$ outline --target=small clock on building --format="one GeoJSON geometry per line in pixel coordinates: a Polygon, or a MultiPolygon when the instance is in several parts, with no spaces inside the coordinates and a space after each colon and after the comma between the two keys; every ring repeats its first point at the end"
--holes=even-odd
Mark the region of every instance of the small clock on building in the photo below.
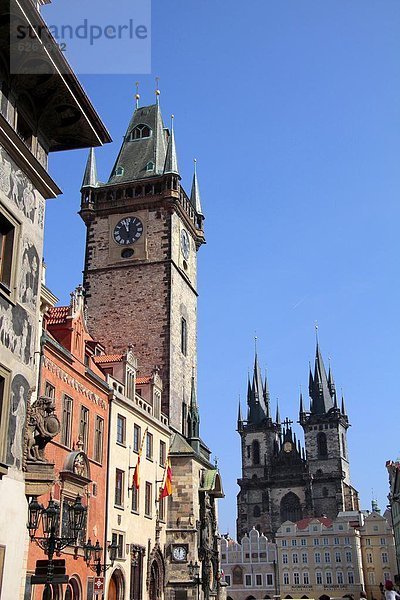
{"type": "Polygon", "coordinates": [[[181,249],[183,256],[186,260],[188,260],[190,252],[190,241],[189,236],[186,230],[182,228],[181,233],[181,249]]]}
{"type": "Polygon", "coordinates": [[[174,561],[179,562],[186,562],[187,560],[188,549],[186,545],[176,545],[172,547],[172,557],[174,561]]]}
{"type": "Polygon", "coordinates": [[[138,240],[141,236],[143,232],[143,225],[139,218],[134,216],[127,216],[119,221],[116,225],[114,229],[113,234],[114,239],[118,244],[123,245],[132,244],[138,240]]]}

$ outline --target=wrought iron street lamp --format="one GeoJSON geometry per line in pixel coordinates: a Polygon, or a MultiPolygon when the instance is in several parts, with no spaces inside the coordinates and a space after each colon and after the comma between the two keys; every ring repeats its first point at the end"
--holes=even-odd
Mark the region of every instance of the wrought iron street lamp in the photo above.
{"type": "Polygon", "coordinates": [[[189,570],[189,574],[192,579],[196,585],[197,587],[197,600],[199,600],[200,594],[200,585],[202,581],[200,574],[200,566],[197,561],[194,564],[191,560],[188,566],[189,570]]]}
{"type": "Polygon", "coordinates": [[[64,547],[76,545],[78,536],[85,526],[87,508],[82,505],[80,496],[78,495],[73,503],[68,508],[68,535],[62,536],[57,535],[59,529],[60,517],[60,506],[51,497],[46,508],[38,502],[37,497],[33,496],[28,506],[28,521],[27,526],[31,541],[35,541],[39,547],[41,547],[48,558],[47,572],[44,597],[51,593],[50,584],[52,582],[54,574],[54,568],[53,557],[55,553],[59,553],[64,547]],[[40,520],[42,523],[43,536],[36,536],[36,533],[39,528],[40,520]]]}
{"type": "Polygon", "coordinates": [[[117,557],[118,545],[114,543],[110,543],[108,547],[108,551],[109,555],[110,563],[101,563],[101,557],[103,549],[100,545],[97,539],[95,546],[91,542],[90,537],[87,542],[83,547],[84,551],[84,557],[85,561],[90,568],[95,572],[99,578],[103,572],[104,574],[109,568],[113,566],[115,561],[117,557]]]}

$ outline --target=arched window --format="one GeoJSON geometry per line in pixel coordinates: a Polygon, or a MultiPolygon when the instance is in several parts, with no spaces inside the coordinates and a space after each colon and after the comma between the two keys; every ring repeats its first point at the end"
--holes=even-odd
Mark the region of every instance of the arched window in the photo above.
{"type": "Polygon", "coordinates": [[[124,173],[124,168],[120,166],[117,167],[115,172],[116,176],[122,176],[124,173]]]}
{"type": "Polygon", "coordinates": [[[342,453],[344,458],[346,458],[346,450],[345,437],[343,433],[341,434],[342,446],[342,453]]]}
{"type": "Polygon", "coordinates": [[[151,136],[151,130],[148,126],[143,124],[138,124],[132,131],[130,135],[130,141],[145,138],[147,138],[151,136]]]}
{"type": "Polygon", "coordinates": [[[297,495],[292,492],[288,492],[281,500],[280,508],[281,522],[290,521],[295,522],[299,521],[302,517],[302,511],[300,501],[297,495]]]}
{"type": "Polygon", "coordinates": [[[232,570],[232,577],[233,585],[239,585],[243,584],[243,571],[241,567],[237,565],[232,570]]]}
{"type": "Polygon", "coordinates": [[[155,166],[154,163],[155,162],[149,161],[146,166],[146,171],[153,171],[155,166]]]}
{"type": "Polygon", "coordinates": [[[260,517],[261,513],[260,507],[257,505],[255,506],[254,507],[253,512],[253,516],[257,518],[258,517],[260,517]]]}
{"type": "Polygon", "coordinates": [[[317,436],[318,456],[319,458],[323,457],[321,458],[327,457],[328,453],[327,446],[327,441],[326,434],[323,432],[319,432],[317,436]]]}
{"type": "Polygon", "coordinates": [[[260,446],[258,440],[253,440],[252,445],[253,464],[256,465],[260,464],[260,446]]]}

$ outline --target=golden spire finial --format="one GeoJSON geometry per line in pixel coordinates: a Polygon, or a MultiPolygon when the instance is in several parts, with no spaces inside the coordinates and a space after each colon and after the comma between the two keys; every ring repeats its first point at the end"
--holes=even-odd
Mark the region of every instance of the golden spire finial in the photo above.
{"type": "Polygon", "coordinates": [[[158,76],[155,78],[156,86],[155,92],[157,104],[159,103],[159,98],[161,91],[160,93],[159,84],[159,78],[158,76]]]}
{"type": "Polygon", "coordinates": [[[140,95],[139,92],[139,81],[136,81],[135,86],[136,84],[136,92],[135,96],[136,104],[136,108],[140,107],[139,106],[140,95]]]}
{"type": "Polygon", "coordinates": [[[315,328],[316,341],[317,345],[319,343],[318,334],[318,323],[319,322],[315,321],[315,326],[314,324],[315,328]]]}

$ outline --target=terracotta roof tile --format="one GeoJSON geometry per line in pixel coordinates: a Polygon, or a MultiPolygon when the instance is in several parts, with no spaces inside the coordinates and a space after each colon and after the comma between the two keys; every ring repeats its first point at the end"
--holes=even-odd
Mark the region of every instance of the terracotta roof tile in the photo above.
{"type": "Polygon", "coordinates": [[[60,306],[58,307],[54,307],[50,308],[48,317],[47,322],[48,325],[62,324],[66,322],[67,317],[69,316],[70,306],[60,306]]]}
{"type": "Polygon", "coordinates": [[[111,355],[97,355],[93,356],[93,359],[96,364],[100,364],[117,362],[121,362],[123,359],[123,355],[121,354],[113,354],[111,355]]]}
{"type": "Polygon", "coordinates": [[[311,521],[315,521],[316,520],[323,524],[326,527],[330,528],[333,524],[332,520],[326,517],[308,517],[296,522],[297,528],[298,529],[303,530],[301,529],[306,529],[309,525],[311,521]]]}
{"type": "Polygon", "coordinates": [[[151,377],[147,376],[143,376],[141,377],[137,377],[136,380],[136,384],[145,384],[150,383],[151,379],[151,377]]]}

